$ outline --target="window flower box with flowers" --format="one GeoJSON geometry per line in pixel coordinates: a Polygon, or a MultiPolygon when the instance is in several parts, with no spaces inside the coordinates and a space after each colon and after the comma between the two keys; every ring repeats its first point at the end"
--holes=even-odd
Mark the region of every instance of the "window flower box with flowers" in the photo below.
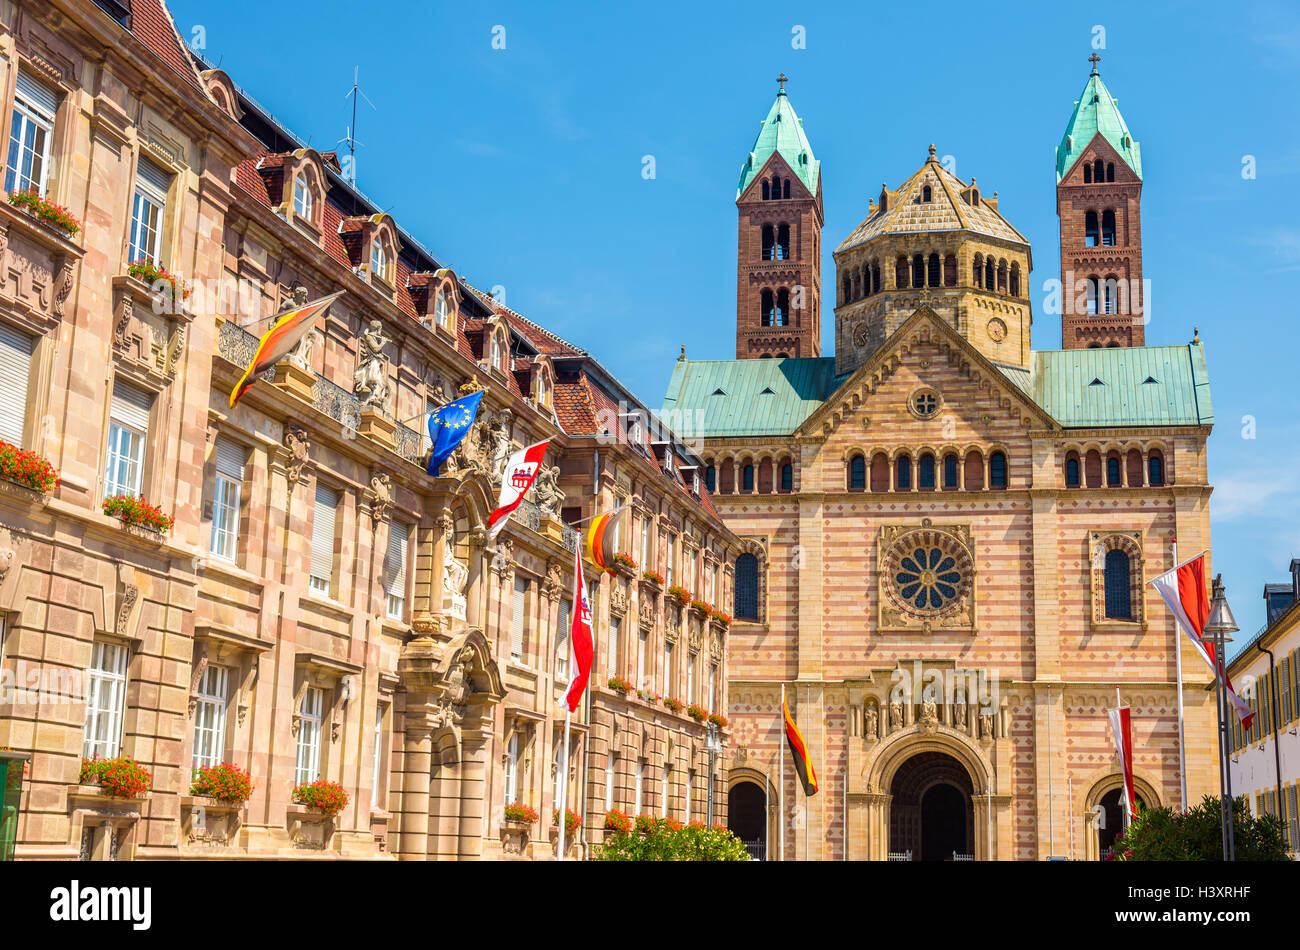
{"type": "Polygon", "coordinates": [[[729,727],[729,722],[726,717],[716,713],[708,715],[707,721],[721,729],[725,729],[729,727]]]}
{"type": "Polygon", "coordinates": [[[635,575],[638,568],[637,562],[628,554],[622,552],[613,554],[610,560],[611,564],[610,574],[618,574],[629,578],[635,575]]]}
{"type": "Polygon", "coordinates": [[[250,773],[231,764],[223,763],[218,765],[193,770],[190,794],[194,796],[203,797],[226,804],[240,806],[247,802],[253,790],[250,773]]]}
{"type": "Polygon", "coordinates": [[[34,189],[9,192],[7,197],[9,204],[71,239],[81,230],[81,223],[66,209],[44,198],[34,189]]]}
{"type": "Polygon", "coordinates": [[[59,473],[42,457],[33,452],[27,451],[0,440],[0,478],[6,481],[38,493],[46,494],[59,486],[59,473]]]}
{"type": "MultiPolygon", "coordinates": [[[[582,817],[571,809],[565,808],[565,830],[566,838],[571,837],[578,829],[582,824],[582,817]]],[[[552,825],[553,833],[558,831],[558,809],[553,809],[552,818],[552,825]]]]}
{"type": "Polygon", "coordinates": [[[507,824],[521,827],[525,829],[529,828],[539,820],[539,815],[537,811],[526,804],[515,802],[505,806],[503,818],[507,824]]]}
{"type": "Polygon", "coordinates": [[[185,281],[149,260],[142,258],[128,264],[127,271],[129,276],[147,285],[151,294],[159,296],[167,306],[166,312],[173,312],[180,309],[191,293],[191,289],[185,281]]]}
{"type": "Polygon", "coordinates": [[[712,607],[709,603],[699,599],[692,599],[690,603],[690,608],[691,612],[701,619],[707,619],[712,611],[712,607]]]}
{"type": "Polygon", "coordinates": [[[709,714],[706,709],[696,704],[690,704],[687,708],[687,715],[698,722],[703,722],[708,718],[709,714]]]}
{"type": "Polygon", "coordinates": [[[230,764],[224,764],[193,770],[190,794],[181,798],[182,833],[184,845],[200,848],[225,847],[236,844],[243,823],[245,808],[253,788],[249,772],[230,764]]]}
{"type": "Polygon", "coordinates": [[[142,498],[122,494],[105,498],[102,503],[102,510],[106,515],[120,519],[124,525],[146,529],[161,534],[170,531],[175,520],[142,498]]]}
{"type": "Polygon", "coordinates": [[[347,807],[349,799],[347,792],[339,784],[325,780],[318,780],[313,782],[300,784],[293,789],[291,796],[292,803],[303,806],[325,818],[333,818],[347,807]]]}
{"type": "Polygon", "coordinates": [[[662,704],[674,713],[680,713],[684,706],[682,702],[675,698],[665,697],[662,704]]]}
{"type": "Polygon", "coordinates": [[[709,617],[710,623],[714,626],[722,630],[728,630],[734,619],[729,615],[722,611],[715,609],[710,612],[709,617]]]}
{"type": "Polygon", "coordinates": [[[632,827],[632,821],[626,814],[616,810],[610,810],[605,814],[604,829],[608,831],[612,831],[623,834],[631,833],[632,827]]]}
{"type": "Polygon", "coordinates": [[[660,694],[647,690],[638,689],[637,694],[638,698],[653,705],[658,705],[661,699],[660,694]]]}
{"type": "Polygon", "coordinates": [[[662,592],[665,582],[664,577],[657,572],[652,570],[646,570],[641,573],[641,585],[643,590],[647,590],[656,594],[662,592]]]}
{"type": "Polygon", "coordinates": [[[151,774],[128,756],[120,756],[112,759],[83,758],[79,778],[80,786],[97,786],[108,796],[125,799],[144,799],[151,790],[152,780],[151,774]]]}
{"type": "Polygon", "coordinates": [[[682,587],[678,585],[673,585],[667,589],[667,596],[671,600],[679,607],[685,606],[692,601],[692,595],[682,587]]]}
{"type": "Polygon", "coordinates": [[[621,694],[626,695],[634,689],[632,685],[628,680],[615,676],[609,678],[606,687],[621,694]]]}

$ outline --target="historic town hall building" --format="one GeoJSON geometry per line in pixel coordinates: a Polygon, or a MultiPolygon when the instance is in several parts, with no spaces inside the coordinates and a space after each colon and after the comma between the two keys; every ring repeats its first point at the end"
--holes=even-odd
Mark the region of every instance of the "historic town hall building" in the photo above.
{"type": "MultiPolygon", "coordinates": [[[[736,360],[678,359],[662,408],[702,439],[708,489],[744,552],[735,563],[735,623],[730,636],[730,825],[744,838],[788,859],[1099,858],[1117,830],[1119,771],[1105,712],[1119,693],[1133,708],[1136,783],[1146,804],[1180,804],[1174,621],[1145,583],[1170,566],[1175,537],[1188,556],[1210,546],[1206,443],[1213,419],[1201,342],[1145,340],[1141,302],[1140,151],[1100,76],[1096,59],[1057,152],[1064,350],[1032,349],[1031,247],[990,188],[955,176],[930,153],[897,187],[882,186],[863,222],[837,245],[835,279],[824,286],[819,276],[823,192],[820,163],[782,85],[742,170],[736,198],[739,217],[736,360]],[[782,683],[821,779],[820,792],[806,802],[787,761],[780,789],[782,683]],[[835,295],[834,355],[822,355],[818,330],[823,287],[835,295]]],[[[1207,671],[1193,658],[1185,666],[1187,791],[1194,802],[1213,785],[1213,711],[1207,671]]]]}

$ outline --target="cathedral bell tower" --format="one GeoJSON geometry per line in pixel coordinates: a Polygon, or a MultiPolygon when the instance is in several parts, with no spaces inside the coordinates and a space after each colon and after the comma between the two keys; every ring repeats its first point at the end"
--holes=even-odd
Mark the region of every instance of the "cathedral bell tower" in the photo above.
{"type": "Polygon", "coordinates": [[[738,266],[736,358],[820,357],[820,266],[823,211],[819,163],[783,87],[787,79],[783,73],[778,79],[780,88],[743,167],[737,189],[738,227],[738,266]]]}
{"type": "Polygon", "coordinates": [[[1095,53],[1090,58],[1093,68],[1056,152],[1057,208],[1060,225],[1060,248],[1062,295],[1062,348],[1143,346],[1145,342],[1146,304],[1143,284],[1140,209],[1142,175],[1139,143],[1133,139],[1113,97],[1101,79],[1097,65],[1099,58],[1095,53]]]}

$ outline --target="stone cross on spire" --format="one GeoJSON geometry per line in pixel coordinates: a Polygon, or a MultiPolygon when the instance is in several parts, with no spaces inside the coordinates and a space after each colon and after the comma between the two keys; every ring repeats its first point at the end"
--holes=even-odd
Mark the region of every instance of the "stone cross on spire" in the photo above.
{"type": "Polygon", "coordinates": [[[777,80],[780,85],[779,89],[779,93],[784,93],[784,84],[788,81],[789,77],[788,77],[782,72],[777,78],[777,80]]]}
{"type": "Polygon", "coordinates": [[[1092,63],[1092,74],[1098,74],[1098,69],[1097,64],[1100,60],[1100,57],[1094,51],[1088,60],[1092,63]]]}

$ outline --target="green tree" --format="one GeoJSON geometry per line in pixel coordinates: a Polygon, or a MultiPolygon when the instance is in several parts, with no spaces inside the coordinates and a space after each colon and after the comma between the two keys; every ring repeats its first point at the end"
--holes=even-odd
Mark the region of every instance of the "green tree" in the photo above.
{"type": "Polygon", "coordinates": [[[749,861],[749,855],[743,843],[728,830],[720,827],[709,827],[695,821],[685,827],[672,818],[656,819],[639,815],[632,830],[627,832],[607,832],[601,856],[603,861],[749,861]]]}
{"type": "MultiPolygon", "coordinates": [[[[1183,814],[1168,808],[1141,809],[1127,830],[1114,840],[1114,855],[1122,861],[1223,861],[1220,798],[1207,796],[1183,814]]],[[[1235,858],[1239,861],[1288,861],[1288,850],[1283,823],[1278,817],[1266,815],[1256,818],[1251,813],[1243,796],[1234,800],[1233,819],[1235,858]]]]}

